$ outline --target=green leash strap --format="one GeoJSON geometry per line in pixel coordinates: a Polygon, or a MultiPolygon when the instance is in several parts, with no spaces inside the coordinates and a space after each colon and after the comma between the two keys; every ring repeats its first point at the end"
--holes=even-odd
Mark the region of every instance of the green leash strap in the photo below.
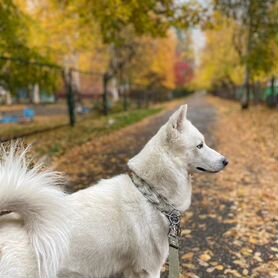
{"type": "Polygon", "coordinates": [[[180,269],[179,254],[179,240],[177,236],[175,234],[174,236],[170,234],[168,235],[169,243],[169,259],[168,257],[169,265],[169,274],[168,278],[179,278],[180,269]]]}
{"type": "Polygon", "coordinates": [[[169,249],[169,278],[179,278],[179,272],[180,274],[179,267],[180,267],[179,260],[179,250],[174,247],[170,246],[169,249]]]}

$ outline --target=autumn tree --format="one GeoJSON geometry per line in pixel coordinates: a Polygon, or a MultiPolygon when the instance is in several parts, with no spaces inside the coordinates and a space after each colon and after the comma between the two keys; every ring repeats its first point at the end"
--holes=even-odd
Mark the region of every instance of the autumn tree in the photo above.
{"type": "Polygon", "coordinates": [[[29,61],[37,61],[41,63],[47,62],[47,59],[41,55],[37,49],[30,46],[28,38],[29,38],[30,27],[32,24],[32,20],[20,8],[13,0],[1,0],[0,3],[0,51],[2,56],[0,58],[0,86],[6,90],[9,93],[15,94],[17,90],[24,87],[28,89],[28,84],[33,84],[41,80],[45,83],[52,78],[48,73],[43,70],[38,70],[38,68],[29,66],[24,62],[29,61]]]}
{"type": "Polygon", "coordinates": [[[177,38],[176,58],[175,65],[175,82],[176,88],[181,89],[189,88],[189,86],[194,76],[195,61],[194,50],[194,45],[192,37],[192,31],[190,30],[186,30],[186,31],[179,29],[176,30],[177,38]]]}
{"type": "Polygon", "coordinates": [[[122,71],[123,65],[131,62],[131,57],[134,55],[136,46],[130,38],[129,33],[134,34],[135,37],[148,36],[154,38],[166,36],[168,31],[171,26],[177,26],[181,28],[187,28],[192,24],[194,24],[200,20],[199,6],[196,1],[189,1],[185,3],[178,3],[174,0],[158,1],[153,0],[117,1],[112,0],[106,1],[92,0],[88,1],[82,0],[71,0],[64,3],[75,6],[80,22],[88,26],[97,22],[99,26],[103,41],[108,46],[110,59],[109,65],[104,77],[104,83],[106,84],[122,71]]]}
{"type": "MultiPolygon", "coordinates": [[[[99,53],[102,47],[100,33],[97,24],[88,26],[80,24],[80,19],[75,6],[70,4],[66,5],[62,1],[57,2],[49,0],[43,0],[41,1],[34,1],[32,5],[25,8],[25,10],[37,24],[32,26],[31,35],[29,38],[30,44],[34,48],[40,49],[42,55],[47,56],[54,62],[58,63],[65,66],[69,66],[79,68],[82,70],[89,70],[90,66],[86,61],[88,56],[94,57],[98,53],[99,53]],[[82,55],[86,56],[82,59],[82,64],[79,63],[82,55]]],[[[95,64],[94,66],[101,71],[101,65],[95,64]]]]}
{"type": "Polygon", "coordinates": [[[191,0],[186,2],[170,0],[145,0],[125,1],[121,0],[117,1],[111,0],[106,1],[96,0],[71,0],[66,2],[74,5],[80,16],[80,20],[85,24],[90,25],[97,21],[99,24],[102,36],[105,43],[121,43],[121,38],[117,35],[128,26],[131,26],[137,35],[149,35],[152,37],[164,36],[167,32],[169,27],[178,26],[181,28],[187,28],[199,22],[203,18],[201,5],[197,1],[191,0]]]}
{"type": "MultiPolygon", "coordinates": [[[[170,26],[178,26],[184,29],[200,20],[199,6],[196,1],[189,1],[185,3],[178,3],[173,0],[160,1],[148,0],[125,1],[73,0],[66,1],[48,0],[35,1],[31,0],[2,0],[1,9],[6,12],[2,19],[7,17],[7,22],[2,22],[8,26],[3,41],[13,38],[17,39],[20,45],[25,47],[25,51],[17,51],[22,54],[20,58],[26,61],[36,60],[44,63],[61,65],[66,69],[71,67],[103,73],[105,82],[117,77],[120,86],[132,79],[137,80],[141,79],[150,80],[147,87],[154,87],[156,82],[160,87],[173,88],[173,74],[172,67],[174,58],[175,39],[169,32],[170,26]],[[142,49],[152,55],[146,63],[146,73],[141,72],[134,74],[144,56],[137,53],[142,53],[142,49]],[[152,52],[154,47],[156,52],[152,52]]],[[[23,83],[33,85],[35,84],[44,85],[56,83],[55,74],[50,75],[53,71],[42,68],[35,74],[29,74],[33,77],[38,77],[23,83]],[[48,78],[39,78],[40,71],[48,78]]],[[[10,44],[4,48],[13,52],[10,56],[15,57],[17,48],[10,44]]],[[[78,74],[76,70],[74,78],[78,84],[78,74]]],[[[29,66],[28,71],[36,67],[29,66]]],[[[26,73],[21,76],[26,78],[26,73]]]]}
{"type": "Polygon", "coordinates": [[[243,81],[243,66],[241,65],[240,58],[237,51],[233,46],[234,33],[237,32],[237,23],[233,20],[227,18],[219,13],[215,13],[213,18],[214,24],[214,28],[210,29],[205,32],[206,40],[206,44],[201,54],[201,64],[197,67],[195,77],[192,84],[195,88],[200,89],[214,90],[218,88],[221,88],[227,91],[231,94],[235,94],[235,87],[241,85],[243,81]]]}
{"type": "Polygon", "coordinates": [[[165,37],[159,38],[151,38],[150,36],[146,36],[140,37],[136,39],[136,53],[131,63],[127,69],[130,74],[134,84],[140,87],[143,87],[151,89],[160,88],[168,89],[169,90],[174,89],[175,85],[174,67],[176,58],[176,51],[177,41],[175,33],[173,31],[169,31],[165,37]]]}
{"type": "Polygon", "coordinates": [[[175,84],[174,68],[176,56],[176,37],[173,31],[169,31],[165,37],[157,38],[153,38],[150,36],[136,36],[135,33],[130,30],[125,29],[124,34],[125,38],[120,45],[116,45],[112,44],[110,49],[111,57],[109,70],[110,69],[111,78],[116,77],[119,87],[122,88],[121,92],[124,98],[124,107],[126,108],[127,94],[127,90],[132,88],[151,91],[158,90],[170,90],[174,88],[175,84]]]}
{"type": "Polygon", "coordinates": [[[250,82],[255,74],[261,71],[269,73],[275,65],[275,61],[270,59],[271,52],[268,47],[270,46],[269,42],[275,37],[277,36],[278,24],[277,18],[278,8],[276,0],[267,0],[263,1],[251,0],[214,0],[214,8],[220,11],[226,16],[235,20],[240,27],[233,40],[235,48],[239,54],[241,63],[245,69],[245,92],[242,99],[242,108],[248,108],[250,96],[250,82]],[[243,36],[245,40],[241,40],[243,36]]]}

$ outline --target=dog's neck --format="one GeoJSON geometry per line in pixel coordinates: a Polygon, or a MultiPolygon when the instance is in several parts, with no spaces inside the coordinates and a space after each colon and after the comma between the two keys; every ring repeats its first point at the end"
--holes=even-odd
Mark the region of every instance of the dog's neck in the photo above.
{"type": "Polygon", "coordinates": [[[128,167],[141,178],[151,185],[158,193],[167,199],[169,203],[173,204],[178,211],[185,211],[190,206],[191,200],[191,179],[190,175],[186,170],[183,165],[180,165],[179,161],[167,151],[167,147],[163,143],[163,127],[146,145],[139,153],[128,162],[128,167]]]}

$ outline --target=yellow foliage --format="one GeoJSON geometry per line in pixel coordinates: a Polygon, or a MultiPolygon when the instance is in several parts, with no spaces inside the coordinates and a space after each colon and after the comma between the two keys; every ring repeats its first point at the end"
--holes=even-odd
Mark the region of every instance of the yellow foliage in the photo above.
{"type": "Polygon", "coordinates": [[[79,15],[75,12],[76,6],[69,4],[68,5],[58,4],[53,1],[46,0],[34,1],[30,1],[16,0],[17,3],[25,13],[31,16],[33,21],[30,27],[30,38],[28,38],[30,48],[36,49],[44,56],[49,58],[52,62],[63,65],[76,67],[85,70],[103,71],[107,66],[107,57],[104,46],[101,42],[101,37],[97,25],[91,26],[81,25],[79,15]]]}
{"type": "Polygon", "coordinates": [[[151,86],[152,81],[157,82],[165,88],[168,89],[173,89],[175,86],[175,76],[174,67],[176,59],[176,54],[177,38],[173,32],[169,31],[166,37],[162,38],[158,38],[154,39],[149,37],[143,37],[138,39],[138,47],[139,49],[131,67],[132,72],[132,76],[134,83],[143,86],[151,86]]]}
{"type": "Polygon", "coordinates": [[[158,39],[157,42],[157,48],[155,53],[154,54],[153,61],[151,65],[151,70],[163,78],[163,82],[162,83],[165,88],[172,89],[175,87],[175,82],[174,67],[176,59],[176,49],[177,41],[175,36],[173,32],[169,32],[167,37],[158,39]]]}
{"type": "MultiPolygon", "coordinates": [[[[30,49],[36,49],[43,56],[53,63],[63,65],[66,67],[74,67],[86,71],[92,71],[102,73],[108,71],[109,63],[113,59],[111,51],[111,45],[106,45],[102,43],[102,38],[99,23],[90,22],[90,24],[84,24],[78,10],[83,2],[69,2],[66,6],[63,2],[46,0],[34,1],[15,0],[20,9],[31,18],[28,42],[30,49]]],[[[137,37],[128,27],[123,31],[125,40],[136,49],[135,55],[131,60],[131,64],[127,66],[127,73],[133,82],[141,86],[147,86],[151,87],[157,85],[169,89],[173,89],[175,85],[174,67],[176,58],[176,51],[177,41],[174,31],[169,31],[166,36],[161,38],[144,37],[137,37]]],[[[123,18],[127,15],[124,6],[122,12],[118,11],[123,18]]]]}
{"type": "MultiPolygon", "coordinates": [[[[195,77],[191,85],[196,89],[212,89],[214,86],[221,85],[221,83],[232,84],[236,86],[244,83],[247,49],[247,32],[245,28],[232,19],[225,18],[221,13],[215,13],[213,17],[215,23],[212,29],[206,31],[206,45],[201,54],[201,63],[195,73],[195,77]]],[[[278,76],[278,66],[272,68],[271,62],[278,59],[278,47],[274,37],[271,41],[264,41],[263,52],[269,54],[261,58],[258,51],[258,56],[251,57],[254,59],[253,64],[258,63],[265,64],[265,68],[257,69],[252,72],[252,80],[255,82],[265,82],[270,79],[271,76],[278,76]]]]}
{"type": "Polygon", "coordinates": [[[217,24],[213,30],[209,30],[205,33],[206,37],[206,45],[201,56],[201,64],[197,70],[193,82],[193,86],[199,88],[206,89],[210,89],[214,85],[220,81],[227,80],[235,84],[241,84],[243,81],[244,73],[244,69],[240,62],[240,58],[233,45],[233,35],[237,27],[236,23],[231,20],[225,19],[219,15],[217,15],[217,24]]]}

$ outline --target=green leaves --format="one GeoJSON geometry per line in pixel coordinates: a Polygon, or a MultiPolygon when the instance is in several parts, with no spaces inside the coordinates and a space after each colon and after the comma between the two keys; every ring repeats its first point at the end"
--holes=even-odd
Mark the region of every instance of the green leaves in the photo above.
{"type": "Polygon", "coordinates": [[[174,26],[181,28],[187,28],[195,24],[199,23],[202,17],[200,12],[201,10],[200,6],[196,1],[192,1],[184,3],[177,3],[177,1],[171,0],[130,0],[126,1],[122,0],[108,0],[104,1],[100,0],[70,0],[70,4],[77,7],[76,11],[78,11],[81,20],[86,24],[94,23],[97,22],[99,24],[104,43],[121,44],[123,37],[118,35],[127,28],[131,28],[137,36],[148,35],[155,37],[165,36],[169,28],[174,26]]]}
{"type": "Polygon", "coordinates": [[[29,36],[30,28],[33,23],[30,17],[24,13],[22,9],[11,0],[0,0],[0,51],[1,55],[0,60],[0,85],[14,94],[19,90],[22,89],[28,90],[32,85],[39,84],[45,89],[53,85],[53,83],[56,78],[53,73],[48,70],[47,69],[35,66],[31,66],[25,61],[48,62],[47,58],[42,56],[36,48],[29,47],[29,36]],[[12,58],[10,60],[5,58],[12,58]]]}
{"type": "MultiPolygon", "coordinates": [[[[277,19],[278,9],[278,2],[274,0],[256,1],[258,0],[243,0],[245,1],[237,0],[230,1],[224,0],[214,1],[214,8],[229,18],[233,19],[242,29],[246,34],[245,44],[242,46],[243,50],[240,54],[241,62],[246,65],[253,74],[253,75],[261,72],[270,73],[274,66],[273,52],[271,49],[271,42],[277,37],[278,31],[278,23],[277,19]]],[[[236,36],[242,36],[242,33],[238,33],[236,36]]]]}
{"type": "Polygon", "coordinates": [[[99,22],[103,37],[105,42],[118,42],[118,33],[127,26],[131,25],[136,33],[140,35],[145,34],[150,34],[155,36],[164,34],[168,26],[167,22],[163,22],[163,15],[160,15],[157,11],[158,6],[164,7],[167,9],[166,5],[172,2],[172,0],[168,1],[163,1],[145,0],[141,1],[137,0],[132,1],[110,0],[106,1],[90,1],[86,3],[89,5],[89,12],[88,16],[94,16],[99,22]],[[163,2],[167,2],[165,6],[163,2]]]}

